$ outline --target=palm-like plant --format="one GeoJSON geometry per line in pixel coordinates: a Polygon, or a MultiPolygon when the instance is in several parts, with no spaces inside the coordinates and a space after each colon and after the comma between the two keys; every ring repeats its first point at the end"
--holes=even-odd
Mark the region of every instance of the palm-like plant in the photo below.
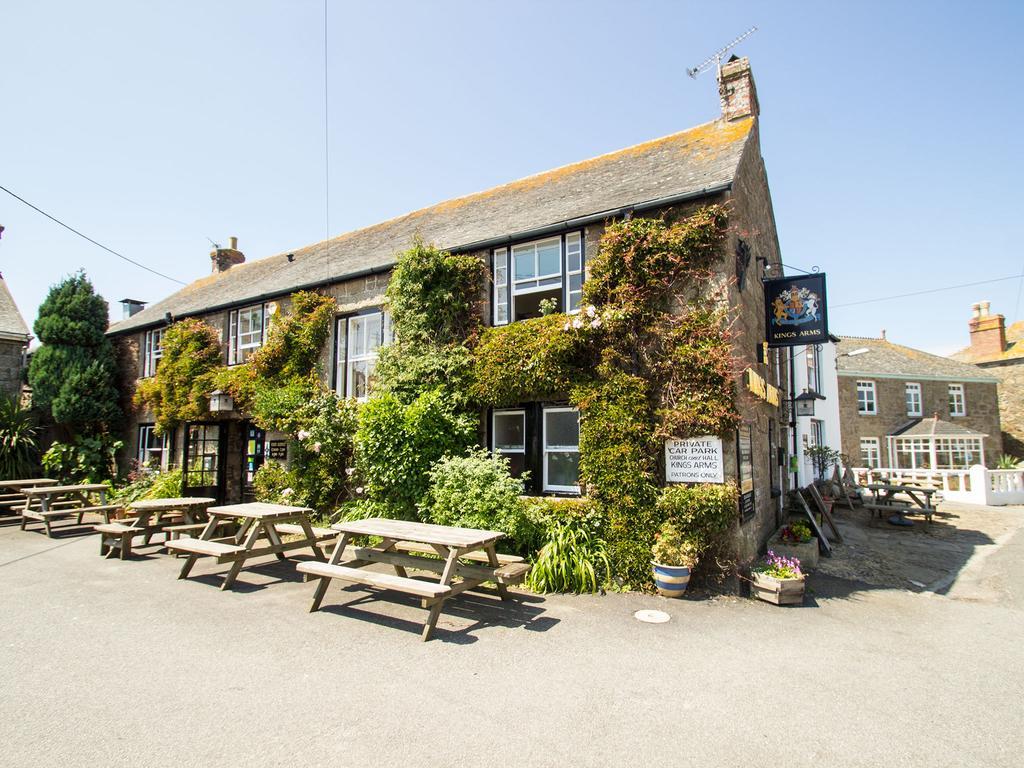
{"type": "Polygon", "coordinates": [[[0,479],[5,480],[26,478],[31,475],[38,465],[38,447],[36,441],[38,430],[30,411],[22,408],[16,398],[0,396],[0,479]]]}

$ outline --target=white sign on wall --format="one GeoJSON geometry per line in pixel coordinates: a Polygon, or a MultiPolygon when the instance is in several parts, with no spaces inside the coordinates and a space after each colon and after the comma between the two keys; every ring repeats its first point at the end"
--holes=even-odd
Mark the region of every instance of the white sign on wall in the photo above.
{"type": "Polygon", "coordinates": [[[670,439],[665,441],[666,469],[666,481],[671,482],[724,483],[724,470],[722,440],[715,436],[703,436],[684,440],[670,439]]]}

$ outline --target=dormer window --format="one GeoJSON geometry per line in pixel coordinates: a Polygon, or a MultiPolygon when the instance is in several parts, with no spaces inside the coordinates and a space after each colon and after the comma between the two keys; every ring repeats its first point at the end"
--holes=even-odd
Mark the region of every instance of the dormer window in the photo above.
{"type": "Polygon", "coordinates": [[[492,252],[492,273],[494,285],[492,322],[496,325],[542,316],[542,306],[553,306],[555,312],[578,312],[581,300],[584,275],[584,260],[582,232],[575,232],[497,249],[492,252]]]}

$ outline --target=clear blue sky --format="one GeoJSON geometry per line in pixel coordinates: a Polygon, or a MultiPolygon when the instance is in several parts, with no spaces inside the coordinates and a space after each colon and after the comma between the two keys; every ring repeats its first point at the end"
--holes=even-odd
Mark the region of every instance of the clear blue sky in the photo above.
{"type": "MultiPolygon", "coordinates": [[[[938,353],[966,345],[970,303],[986,298],[1011,321],[1024,317],[1018,280],[845,308],[844,303],[1022,273],[1024,258],[1019,244],[1024,164],[1019,46],[1024,12],[1015,3],[493,2],[370,3],[330,1],[330,235],[340,234],[426,205],[683,129],[718,116],[714,74],[691,80],[684,71],[755,23],[761,29],[737,50],[751,59],[762,108],[762,138],[785,263],[806,268],[816,264],[829,273],[833,333],[878,335],[938,353]]],[[[251,260],[325,238],[323,2],[40,2],[6,4],[0,34],[0,183],[125,255],[189,282],[209,272],[209,237],[222,244],[233,234],[251,260]]],[[[0,267],[30,325],[49,285],[82,266],[111,304],[126,296],[155,302],[176,286],[117,260],[0,193],[0,267]]]]}

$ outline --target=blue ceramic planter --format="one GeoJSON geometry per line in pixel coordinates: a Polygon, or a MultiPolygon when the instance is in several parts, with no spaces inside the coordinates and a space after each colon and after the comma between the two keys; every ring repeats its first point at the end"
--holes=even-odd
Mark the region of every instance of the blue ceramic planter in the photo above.
{"type": "Polygon", "coordinates": [[[670,566],[652,562],[654,578],[659,593],[664,596],[676,598],[681,597],[685,594],[690,578],[690,568],[685,566],[670,566]]]}

